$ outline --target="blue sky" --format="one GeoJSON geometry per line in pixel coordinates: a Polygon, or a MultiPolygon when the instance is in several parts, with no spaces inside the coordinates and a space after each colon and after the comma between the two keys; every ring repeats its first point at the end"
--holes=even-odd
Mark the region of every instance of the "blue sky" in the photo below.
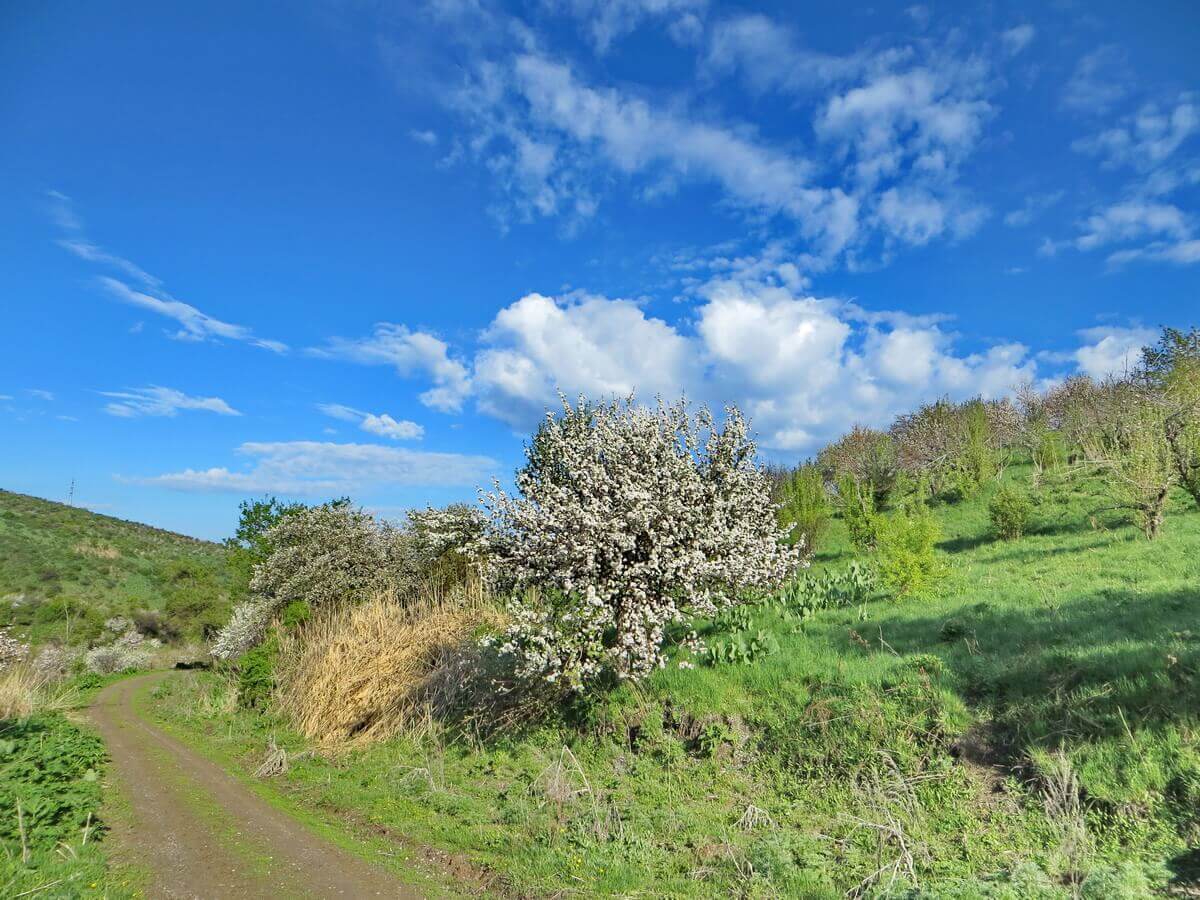
{"type": "Polygon", "coordinates": [[[0,263],[4,319],[0,374],[0,486],[62,500],[73,478],[79,504],[209,538],[230,533],[240,498],[272,493],[313,501],[343,493],[388,516],[414,505],[462,499],[519,464],[524,439],[559,388],[571,395],[687,395],[712,405],[736,402],[751,416],[766,455],[797,460],[856,422],[880,425],[924,398],[1004,395],[1020,382],[1117,371],[1158,326],[1196,323],[1200,263],[1200,8],[1191,2],[728,5],[703,0],[345,3],[10,4],[0,16],[0,263]]]}

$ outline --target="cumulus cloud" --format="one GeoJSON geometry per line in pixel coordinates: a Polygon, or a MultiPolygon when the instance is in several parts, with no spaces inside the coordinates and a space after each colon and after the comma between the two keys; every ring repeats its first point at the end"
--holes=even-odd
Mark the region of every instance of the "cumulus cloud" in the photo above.
{"type": "Polygon", "coordinates": [[[120,391],[101,391],[100,394],[113,400],[104,406],[104,411],[110,415],[125,418],[146,417],[174,417],[182,410],[200,410],[228,416],[240,416],[240,413],[219,397],[194,397],[174,389],[158,386],[151,386],[143,388],[120,391]]]}
{"type": "Polygon", "coordinates": [[[469,389],[469,374],[465,365],[451,356],[448,344],[431,333],[411,330],[402,324],[382,322],[376,324],[370,336],[357,339],[334,337],[323,347],[309,349],[311,354],[325,358],[341,359],[366,365],[385,365],[393,367],[402,376],[424,375],[433,381],[433,387],[421,394],[419,399],[426,405],[445,412],[458,412],[469,389]]]}
{"type": "Polygon", "coordinates": [[[545,409],[553,407],[556,390],[596,397],[626,396],[634,390],[643,402],[660,393],[668,397],[686,393],[691,399],[717,406],[736,401],[752,418],[765,446],[777,449],[813,450],[856,422],[886,424],[895,414],[921,400],[939,396],[1002,396],[1036,375],[1036,364],[1023,344],[1001,343],[971,354],[955,352],[953,337],[942,330],[937,318],[918,318],[896,313],[869,313],[852,303],[810,296],[777,283],[726,277],[708,282],[698,291],[701,300],[692,319],[672,326],[633,303],[589,295],[554,298],[531,293],[503,309],[496,317],[475,360],[474,386],[480,410],[523,430],[532,427],[545,409]]]}
{"type": "Polygon", "coordinates": [[[242,444],[236,451],[250,460],[250,465],[240,470],[218,467],[122,479],[134,483],[185,491],[242,493],[275,493],[290,496],[325,496],[355,493],[368,489],[392,486],[471,486],[481,484],[498,469],[498,463],[489,457],[451,453],[426,452],[369,444],[294,441],[290,442],[252,442],[242,444]]]}
{"type": "Polygon", "coordinates": [[[397,420],[385,413],[377,414],[366,412],[340,404],[318,404],[318,409],[324,414],[333,418],[354,423],[362,430],[372,434],[397,440],[413,440],[423,438],[424,428],[420,424],[407,420],[397,420]]]}
{"type": "Polygon", "coordinates": [[[634,302],[584,295],[556,299],[533,293],[500,310],[483,336],[487,347],[475,357],[475,389],[480,409],[515,426],[524,426],[538,417],[560,388],[571,393],[583,392],[594,397],[627,396],[635,390],[644,396],[675,392],[697,366],[689,342],[664,321],[648,317],[634,302]]]}
{"type": "Polygon", "coordinates": [[[1075,350],[1071,355],[1077,366],[1079,372],[1101,380],[1111,376],[1120,377],[1127,375],[1134,369],[1140,358],[1142,348],[1153,343],[1159,334],[1152,329],[1137,327],[1100,326],[1079,331],[1078,335],[1085,343],[1075,350]]]}

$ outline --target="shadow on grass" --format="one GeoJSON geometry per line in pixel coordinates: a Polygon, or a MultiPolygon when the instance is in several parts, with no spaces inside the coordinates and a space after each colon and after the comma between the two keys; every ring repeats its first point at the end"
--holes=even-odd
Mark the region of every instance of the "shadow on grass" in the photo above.
{"type": "Polygon", "coordinates": [[[1144,595],[1114,589],[1053,608],[997,609],[981,603],[950,617],[905,618],[897,611],[873,622],[898,654],[937,652],[966,701],[994,719],[1005,755],[1018,756],[1031,746],[1052,749],[1064,740],[1096,739],[1177,724],[1194,723],[1200,715],[1200,592],[1199,588],[1144,595]]]}

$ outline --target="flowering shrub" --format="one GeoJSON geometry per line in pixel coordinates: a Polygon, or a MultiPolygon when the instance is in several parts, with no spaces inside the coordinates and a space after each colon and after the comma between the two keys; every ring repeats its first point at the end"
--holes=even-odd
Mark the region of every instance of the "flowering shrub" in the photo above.
{"type": "Polygon", "coordinates": [[[799,563],[799,550],[784,545],[765,477],[754,465],[755,448],[742,415],[731,407],[720,430],[706,409],[691,417],[684,402],[647,409],[628,402],[591,405],[581,398],[574,408],[564,398],[562,414],[548,416],[527,449],[527,465],[516,475],[517,497],[498,489],[483,496],[495,528],[478,543],[491,553],[490,567],[504,571],[518,590],[510,606],[511,621],[499,648],[518,659],[518,673],[579,689],[601,677],[638,678],[665,664],[662,649],[667,626],[695,613],[710,615],[738,601],[740,592],[778,585],[799,563]]]}
{"type": "Polygon", "coordinates": [[[394,555],[394,530],[360,509],[351,508],[348,501],[338,501],[295,512],[285,517],[268,532],[274,550],[265,562],[255,567],[250,589],[258,596],[271,598],[280,606],[294,600],[305,600],[313,609],[343,601],[362,598],[378,589],[391,567],[394,555]]]}
{"type": "Polygon", "coordinates": [[[28,644],[17,640],[9,635],[7,629],[0,629],[0,671],[25,659],[29,653],[30,648],[28,644]]]}
{"type": "Polygon", "coordinates": [[[131,629],[118,637],[110,644],[93,648],[86,653],[85,660],[88,670],[97,674],[109,674],[146,668],[150,663],[154,650],[160,646],[158,639],[147,639],[135,630],[131,629]]]}

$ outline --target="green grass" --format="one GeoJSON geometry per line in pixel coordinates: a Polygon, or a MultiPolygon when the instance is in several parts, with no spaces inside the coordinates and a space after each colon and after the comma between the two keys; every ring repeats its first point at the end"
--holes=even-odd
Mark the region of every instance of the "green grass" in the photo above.
{"type": "Polygon", "coordinates": [[[0,627],[11,626],[15,633],[37,644],[53,641],[82,645],[97,638],[107,617],[146,610],[159,612],[181,639],[200,637],[205,630],[222,624],[228,613],[232,582],[225,565],[224,550],[219,545],[20,494],[0,490],[0,627]]]}
{"type": "MultiPolygon", "coordinates": [[[[1028,536],[1000,542],[990,536],[986,505],[994,486],[972,501],[934,507],[951,576],[926,596],[826,611],[799,624],[758,608],[751,627],[773,633],[779,651],[749,663],[664,670],[643,687],[618,690],[584,716],[487,741],[396,740],[334,760],[314,756],[297,762],[281,784],[295,803],[449,852],[515,893],[668,896],[838,896],[863,884],[872,896],[909,890],[922,897],[1134,896],[1197,879],[1200,855],[1200,515],[1178,497],[1160,539],[1152,543],[1114,514],[1090,515],[1099,506],[1098,485],[1087,482],[1042,489],[1028,536]],[[1068,804],[1046,801],[1066,784],[1068,804]]],[[[213,675],[175,681],[160,703],[160,713],[248,768],[258,761],[270,733],[295,750],[301,743],[270,717],[241,712],[214,716],[200,695],[228,689],[213,675]]],[[[841,569],[853,559],[841,521],[835,521],[815,566],[841,569]]],[[[1029,470],[1018,466],[1005,477],[1025,482],[1029,470]]]]}

